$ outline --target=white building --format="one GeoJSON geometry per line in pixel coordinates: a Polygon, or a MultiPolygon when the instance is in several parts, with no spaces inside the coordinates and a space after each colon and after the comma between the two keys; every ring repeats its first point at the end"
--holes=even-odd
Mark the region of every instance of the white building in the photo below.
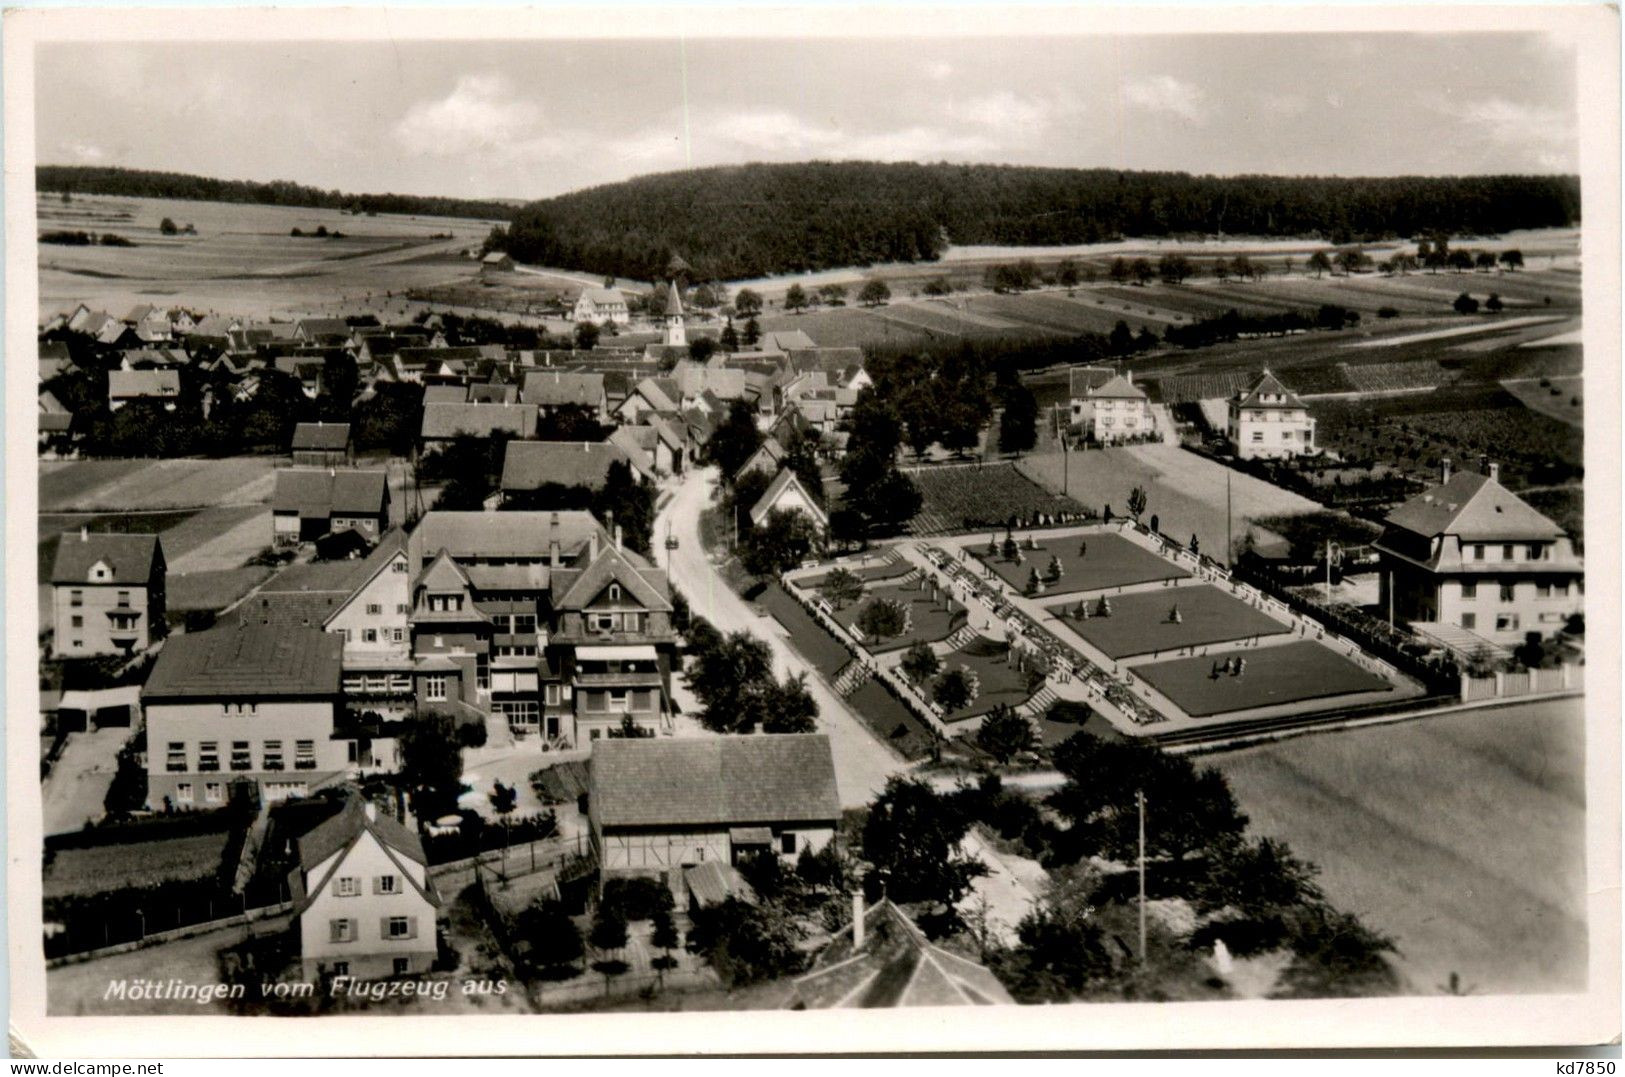
{"type": "Polygon", "coordinates": [[[829,526],[828,516],[790,468],[783,468],[750,510],[751,526],[760,526],[774,510],[782,510],[805,513],[814,523],[820,534],[826,534],[829,526]]]}
{"type": "Polygon", "coordinates": [[[298,839],[299,862],[289,877],[297,915],[303,976],[309,981],[324,973],[364,980],[423,974],[430,970],[437,954],[436,913],[441,901],[427,870],[427,857],[415,833],[352,793],[341,811],[298,839]]]}
{"type": "Polygon", "coordinates": [[[1391,602],[1395,617],[1423,628],[1431,624],[1462,630],[1499,647],[1520,645],[1531,635],[1548,636],[1563,628],[1570,616],[1584,609],[1584,565],[1565,531],[1500,485],[1497,466],[1492,464],[1487,475],[1467,472],[1450,475],[1448,460],[1444,466],[1444,481],[1406,502],[1387,517],[1385,530],[1375,544],[1383,567],[1381,603],[1386,610],[1391,602]]]}
{"type": "Polygon", "coordinates": [[[1073,370],[1070,426],[1081,429],[1086,437],[1100,444],[1109,444],[1154,434],[1155,428],[1147,395],[1132,382],[1132,374],[1110,376],[1097,385],[1090,375],[1098,372],[1073,370]]]}
{"type": "Polygon", "coordinates": [[[672,280],[668,285],[664,311],[664,327],[663,344],[667,347],[686,347],[688,342],[686,338],[684,310],[680,295],[680,288],[677,280],[672,280]]]}
{"type": "Polygon", "coordinates": [[[575,306],[573,316],[575,321],[601,324],[606,321],[619,325],[630,325],[630,312],[624,294],[617,288],[589,287],[584,289],[575,306]]]}
{"type": "Polygon", "coordinates": [[[1287,457],[1315,453],[1315,423],[1301,399],[1266,369],[1251,389],[1238,393],[1228,403],[1228,434],[1234,454],[1242,459],[1287,457]]]}

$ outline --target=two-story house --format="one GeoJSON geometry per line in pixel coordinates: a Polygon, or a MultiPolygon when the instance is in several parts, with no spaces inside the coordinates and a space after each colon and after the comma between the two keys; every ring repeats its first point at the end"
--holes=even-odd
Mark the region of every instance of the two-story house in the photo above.
{"type": "Polygon", "coordinates": [[[1238,393],[1228,401],[1228,435],[1234,454],[1241,459],[1288,457],[1315,453],[1315,422],[1303,401],[1266,369],[1260,378],[1250,389],[1238,393]]]}
{"type": "Polygon", "coordinates": [[[370,542],[376,541],[388,525],[390,495],[386,472],[382,470],[302,468],[277,470],[273,504],[273,537],[277,545],[293,545],[347,529],[355,530],[370,542]]]}
{"type": "Polygon", "coordinates": [[[264,800],[303,795],[343,778],[351,764],[353,742],[337,737],[335,723],[341,704],[342,640],[317,628],[262,625],[232,625],[168,639],[140,693],[147,720],[148,807],[213,808],[226,803],[229,783],[240,780],[256,783],[264,800]]]}
{"type": "Polygon", "coordinates": [[[1113,375],[1097,384],[1088,376],[1097,372],[1086,370],[1072,372],[1071,425],[1098,444],[1110,444],[1152,435],[1155,428],[1148,397],[1132,380],[1132,373],[1113,375]]]}
{"type": "Polygon", "coordinates": [[[1556,524],[1500,485],[1498,465],[1490,464],[1487,473],[1451,472],[1446,460],[1441,483],[1410,499],[1389,515],[1375,547],[1382,561],[1381,607],[1393,610],[1395,618],[1419,625],[1449,625],[1498,646],[1517,646],[1531,636],[1548,636],[1563,628],[1570,617],[1584,609],[1584,565],[1569,536],[1556,524]]]}
{"type": "Polygon", "coordinates": [[[349,423],[302,422],[295,425],[290,445],[293,464],[297,467],[313,467],[320,468],[344,466],[350,462],[351,429],[349,423]]]}
{"type": "Polygon", "coordinates": [[[297,842],[298,864],[288,874],[297,918],[302,974],[307,981],[325,974],[368,981],[428,972],[437,954],[436,916],[441,900],[427,867],[427,857],[417,834],[353,792],[340,812],[307,832],[297,842]]]}
{"type": "Polygon", "coordinates": [[[617,325],[629,325],[631,320],[629,306],[623,293],[618,288],[586,287],[578,298],[573,311],[573,320],[577,322],[588,322],[596,324],[607,322],[617,325]]]}
{"type": "Polygon", "coordinates": [[[112,654],[129,654],[147,647],[166,633],[166,561],[157,535],[94,533],[85,528],[60,536],[51,574],[54,651],[60,658],[112,654]]]}

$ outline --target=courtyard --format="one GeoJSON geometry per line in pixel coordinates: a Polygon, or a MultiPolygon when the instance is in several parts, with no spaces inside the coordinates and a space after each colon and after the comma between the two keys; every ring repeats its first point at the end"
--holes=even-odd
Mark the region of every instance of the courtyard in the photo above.
{"type": "Polygon", "coordinates": [[[1128,593],[1108,598],[1110,616],[1099,615],[1098,599],[1055,604],[1046,608],[1062,619],[1068,628],[1111,658],[1116,659],[1287,633],[1289,626],[1211,584],[1128,593]]]}
{"type": "Polygon", "coordinates": [[[1045,583],[1043,594],[1050,595],[1084,593],[1189,577],[1190,573],[1157,554],[1114,532],[1101,531],[1084,533],[1038,541],[1029,549],[1024,536],[1015,535],[1019,547],[1019,560],[1009,562],[1002,554],[989,555],[986,543],[973,544],[966,547],[1012,587],[1022,590],[1034,568],[1043,577],[1053,556],[1063,571],[1058,580],[1045,583]]]}
{"type": "Polygon", "coordinates": [[[1325,699],[1329,697],[1395,690],[1392,683],[1314,640],[1302,640],[1238,652],[1232,656],[1246,664],[1243,673],[1224,673],[1221,658],[1204,656],[1180,658],[1136,666],[1134,672],[1191,717],[1204,717],[1251,709],[1325,699]]]}

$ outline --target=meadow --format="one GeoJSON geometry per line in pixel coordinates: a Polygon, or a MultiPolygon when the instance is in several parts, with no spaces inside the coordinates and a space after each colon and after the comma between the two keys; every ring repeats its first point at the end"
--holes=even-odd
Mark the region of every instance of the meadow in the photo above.
{"type": "Polygon", "coordinates": [[[1225,774],[1256,832],[1287,840],[1296,854],[1321,866],[1320,882],[1333,903],[1397,940],[1397,965],[1414,994],[1438,994],[1453,971],[1475,995],[1582,990],[1586,983],[1584,704],[1577,699],[1516,705],[1394,725],[1316,735],[1206,757],[1225,774]]]}

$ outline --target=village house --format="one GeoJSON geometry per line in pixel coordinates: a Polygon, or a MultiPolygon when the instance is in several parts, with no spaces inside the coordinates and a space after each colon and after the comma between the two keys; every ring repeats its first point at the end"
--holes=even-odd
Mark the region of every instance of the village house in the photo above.
{"type": "Polygon", "coordinates": [[[351,460],[350,423],[304,422],[295,425],[290,445],[292,461],[296,467],[331,467],[347,465],[351,460]]]}
{"type": "Polygon", "coordinates": [[[146,649],[166,632],[166,561],[157,535],[94,533],[84,528],[60,536],[50,576],[54,649],[59,656],[70,657],[131,653],[146,649]]]}
{"type": "Polygon", "coordinates": [[[732,478],[735,483],[748,474],[759,471],[768,475],[776,475],[780,468],[786,452],[777,439],[769,434],[762,442],[757,449],[738,470],[732,478]]]}
{"type": "Polygon", "coordinates": [[[612,739],[596,744],[590,764],[588,801],[592,840],[603,878],[636,875],[672,879],[685,867],[716,860],[733,867],[746,856],[773,855],[791,861],[804,850],[821,851],[834,837],[841,813],[829,740],[826,734],[781,734],[694,738],[612,739]]]}
{"type": "MultiPolygon", "coordinates": [[[[637,477],[653,482],[663,475],[673,474],[680,467],[682,456],[680,444],[674,449],[667,437],[666,428],[653,425],[620,425],[611,434],[607,441],[622,450],[637,477]]],[[[658,422],[659,416],[650,416],[658,422]]]]}
{"type": "Polygon", "coordinates": [[[215,808],[226,803],[229,781],[256,782],[265,801],[306,794],[345,777],[353,744],[335,736],[335,722],[341,707],[341,639],[315,628],[230,625],[168,639],[141,692],[147,725],[148,807],[215,808]]]}
{"type": "Polygon", "coordinates": [[[347,346],[352,334],[351,328],[343,318],[311,318],[301,319],[295,323],[294,339],[302,343],[323,346],[347,346]]]}
{"type": "Polygon", "coordinates": [[[420,447],[426,452],[439,449],[460,436],[487,438],[499,432],[516,439],[531,439],[537,435],[538,409],[532,405],[515,403],[455,403],[435,401],[424,403],[420,431],[420,447]]]}
{"type": "Polygon", "coordinates": [[[1112,444],[1131,439],[1151,436],[1155,431],[1149,400],[1144,391],[1133,384],[1132,374],[1115,374],[1100,380],[1099,372],[1084,368],[1071,371],[1070,425],[1098,444],[1112,444]]]}
{"type": "Polygon", "coordinates": [[[526,373],[521,387],[520,398],[523,403],[538,407],[543,414],[551,414],[568,409],[578,409],[602,425],[608,421],[608,403],[603,374],[598,373],[551,370],[533,370],[526,373]]]}
{"type": "Polygon", "coordinates": [[[1228,435],[1233,453],[1240,459],[1279,458],[1315,453],[1315,420],[1309,414],[1305,403],[1266,369],[1250,389],[1238,393],[1228,401],[1228,435]]]}
{"type": "Polygon", "coordinates": [[[39,381],[43,382],[76,369],[67,344],[62,341],[40,341],[38,345],[39,381]]]}
{"type": "Polygon", "coordinates": [[[1493,651],[1563,630],[1570,617],[1584,610],[1584,565],[1567,533],[1500,484],[1498,464],[1488,464],[1486,473],[1452,472],[1450,462],[1444,461],[1440,483],[1407,501],[1387,516],[1384,531],[1374,545],[1382,562],[1381,607],[1418,630],[1437,636],[1459,652],[1470,654],[1483,642],[1493,651]]]}
{"type": "Polygon", "coordinates": [[[682,396],[680,387],[674,379],[667,377],[650,377],[639,380],[615,411],[617,420],[628,423],[638,423],[649,413],[672,414],[679,410],[682,396]]]}
{"type": "Polygon", "coordinates": [[[170,310],[143,303],[133,308],[123,319],[124,323],[132,328],[140,339],[145,342],[168,341],[173,333],[170,310]]]}
{"type": "Polygon", "coordinates": [[[490,251],[482,257],[480,263],[480,271],[482,275],[511,272],[515,270],[515,263],[512,257],[505,252],[499,251],[490,251]]]}
{"type": "Polygon", "coordinates": [[[371,542],[376,541],[388,524],[390,497],[386,472],[382,470],[343,470],[312,468],[289,468],[277,470],[273,506],[273,535],[276,545],[293,545],[346,529],[353,529],[371,542]]]}
{"type": "Polygon", "coordinates": [[[885,897],[864,909],[861,894],[854,894],[853,922],[841,930],[815,960],[813,970],[797,978],[792,1008],[873,1008],[930,1006],[981,1006],[1015,1003],[1015,999],[987,967],[932,943],[906,913],[885,897]]]}
{"type": "Polygon", "coordinates": [[[108,398],[110,411],[117,411],[130,403],[140,401],[161,403],[165,411],[175,411],[180,392],[180,374],[174,369],[131,370],[115,369],[108,371],[108,398]]]}
{"type": "Polygon", "coordinates": [[[297,840],[297,866],[290,872],[289,885],[297,918],[302,976],[308,981],[325,975],[369,981],[428,973],[437,955],[436,915],[442,901],[429,874],[427,856],[416,833],[352,791],[341,810],[297,840]]]}
{"type": "Polygon", "coordinates": [[[802,513],[811,519],[820,535],[827,535],[829,523],[827,514],[810,493],[791,469],[782,468],[764,493],[750,509],[751,526],[760,526],[772,512],[780,510],[802,513]]]}
{"type": "Polygon", "coordinates": [[[573,320],[578,323],[585,322],[600,324],[607,322],[617,325],[629,325],[631,320],[629,307],[625,295],[616,287],[586,287],[582,292],[573,309],[573,320]]]}
{"type": "Polygon", "coordinates": [[[611,465],[618,462],[630,465],[631,461],[623,448],[612,441],[590,442],[512,441],[506,447],[500,485],[501,495],[506,502],[522,498],[552,484],[568,487],[579,486],[595,491],[603,488],[611,465]]]}

